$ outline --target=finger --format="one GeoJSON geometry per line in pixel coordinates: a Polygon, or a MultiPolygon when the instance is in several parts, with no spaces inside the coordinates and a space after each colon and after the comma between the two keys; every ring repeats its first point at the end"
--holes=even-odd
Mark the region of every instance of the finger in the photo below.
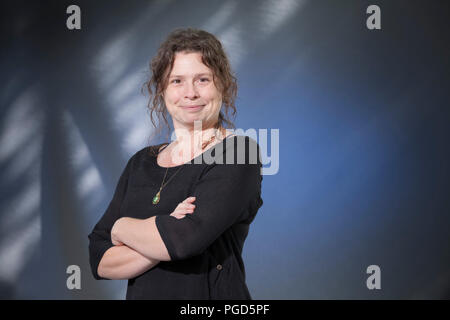
{"type": "Polygon", "coordinates": [[[195,205],[193,204],[182,203],[181,205],[180,203],[180,208],[183,209],[194,209],[195,207],[195,205]]]}
{"type": "Polygon", "coordinates": [[[184,203],[179,203],[175,210],[173,211],[180,211],[182,212],[188,210],[193,210],[195,209],[195,205],[194,204],[184,203]]]}
{"type": "Polygon", "coordinates": [[[181,204],[194,204],[192,203],[196,200],[186,200],[180,203],[181,204]]]}
{"type": "Polygon", "coordinates": [[[185,216],[180,214],[181,213],[175,213],[175,212],[171,214],[170,215],[178,219],[180,219],[185,216]]]}
{"type": "Polygon", "coordinates": [[[195,208],[190,208],[184,207],[180,206],[182,207],[177,207],[174,211],[174,213],[179,214],[193,213],[194,209],[195,208]]]}
{"type": "Polygon", "coordinates": [[[185,199],[182,203],[190,203],[196,200],[196,197],[189,197],[185,199]]]}
{"type": "Polygon", "coordinates": [[[193,213],[195,208],[191,207],[182,207],[177,210],[176,209],[177,213],[183,214],[192,213],[193,213]]]}
{"type": "Polygon", "coordinates": [[[180,203],[174,211],[175,212],[181,212],[181,213],[186,211],[189,210],[193,210],[194,208],[190,206],[192,205],[180,203]]]}
{"type": "Polygon", "coordinates": [[[170,214],[173,216],[178,219],[181,219],[185,217],[185,216],[187,216],[185,215],[190,213],[186,213],[184,214],[182,213],[177,213],[175,214],[170,214]]]}
{"type": "Polygon", "coordinates": [[[190,214],[194,212],[194,209],[181,209],[177,211],[177,214],[181,214],[185,215],[186,214],[190,214]]]}

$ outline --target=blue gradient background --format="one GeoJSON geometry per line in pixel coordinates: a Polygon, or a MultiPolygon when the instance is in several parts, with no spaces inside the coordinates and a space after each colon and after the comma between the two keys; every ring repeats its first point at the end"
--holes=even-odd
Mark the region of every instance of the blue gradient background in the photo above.
{"type": "Polygon", "coordinates": [[[247,284],[254,299],[450,299],[450,163],[449,56],[448,3],[443,1],[138,1],[2,1],[2,44],[0,67],[3,80],[0,89],[0,297],[8,299],[57,299],[125,298],[126,281],[95,281],[90,273],[88,261],[88,233],[104,212],[111,198],[119,176],[130,156],[143,147],[160,141],[149,141],[152,129],[146,108],[147,98],[139,92],[148,75],[148,62],[168,33],[175,28],[191,26],[211,31],[223,42],[237,76],[239,85],[236,128],[279,129],[279,172],[263,178],[263,205],[251,227],[243,252],[247,273],[247,284]],[[66,30],[66,7],[71,4],[80,5],[82,13],[82,31],[66,30]],[[382,29],[373,31],[366,29],[366,9],[371,3],[380,6],[382,29]],[[81,290],[68,290],[66,268],[73,264],[80,266],[82,274],[81,290]],[[381,290],[368,290],[366,268],[373,263],[381,267],[381,290]]]}

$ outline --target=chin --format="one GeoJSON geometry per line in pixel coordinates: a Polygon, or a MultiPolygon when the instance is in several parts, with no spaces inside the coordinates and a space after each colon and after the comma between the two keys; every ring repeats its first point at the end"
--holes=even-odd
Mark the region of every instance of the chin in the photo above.
{"type": "Polygon", "coordinates": [[[192,125],[194,125],[194,122],[197,121],[201,121],[203,126],[204,122],[205,124],[205,119],[201,117],[191,117],[188,119],[186,119],[186,122],[192,125]]]}
{"type": "MultiPolygon", "coordinates": [[[[188,127],[192,127],[194,126],[194,122],[197,121],[202,120],[200,119],[185,119],[185,121],[183,121],[184,125],[188,127]]],[[[203,121],[202,123],[202,128],[203,126],[203,121]]]]}

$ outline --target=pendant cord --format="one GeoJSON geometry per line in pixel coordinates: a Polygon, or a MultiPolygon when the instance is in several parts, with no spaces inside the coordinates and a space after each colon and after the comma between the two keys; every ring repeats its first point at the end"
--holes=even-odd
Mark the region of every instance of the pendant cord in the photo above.
{"type": "MultiPolygon", "coordinates": [[[[159,202],[160,198],[160,193],[162,190],[172,179],[184,166],[184,164],[178,168],[178,169],[168,180],[166,183],[165,181],[168,171],[168,169],[171,167],[167,167],[166,170],[163,180],[158,192],[157,193],[153,199],[153,204],[155,205],[159,202]]],[[[211,143],[214,138],[216,138],[217,134],[217,130],[215,133],[216,134],[212,136],[207,143],[207,144],[211,143]]],[[[168,146],[170,144],[168,144],[165,146],[160,150],[159,150],[158,154],[168,146]]],[[[156,161],[157,163],[157,159],[156,157],[156,161]]]]}
{"type": "Polygon", "coordinates": [[[179,169],[169,178],[167,182],[164,183],[165,178],[167,174],[169,167],[166,169],[166,171],[165,175],[163,179],[163,183],[160,188],[160,192],[162,189],[162,188],[166,186],[171,180],[184,166],[185,165],[181,165],[179,169]]]}

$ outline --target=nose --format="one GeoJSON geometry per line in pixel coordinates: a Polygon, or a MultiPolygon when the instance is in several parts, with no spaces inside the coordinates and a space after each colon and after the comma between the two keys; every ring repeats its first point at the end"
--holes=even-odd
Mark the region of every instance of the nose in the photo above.
{"type": "Polygon", "coordinates": [[[199,97],[197,89],[193,83],[187,82],[185,88],[185,98],[190,99],[195,99],[199,97]]]}

